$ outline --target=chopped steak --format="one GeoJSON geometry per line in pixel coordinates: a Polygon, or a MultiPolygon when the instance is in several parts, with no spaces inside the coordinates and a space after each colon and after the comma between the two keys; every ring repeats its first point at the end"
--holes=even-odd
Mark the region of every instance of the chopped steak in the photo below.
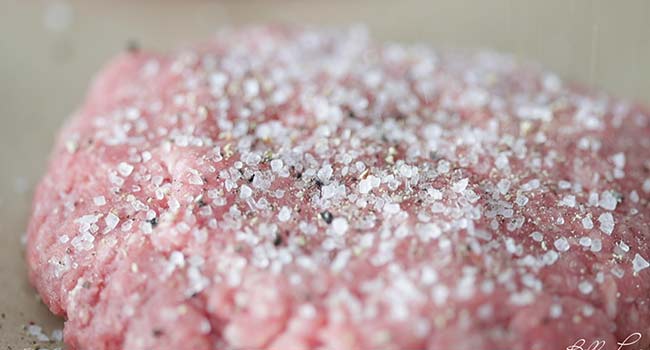
{"type": "Polygon", "coordinates": [[[375,44],[358,27],[345,31],[261,27],[221,32],[208,42],[167,55],[133,51],[118,57],[97,77],[84,104],[62,130],[48,170],[37,191],[28,236],[28,256],[31,278],[50,310],[66,317],[65,342],[73,349],[186,349],[355,350],[378,349],[535,350],[564,349],[580,339],[605,341],[607,350],[637,331],[644,336],[635,345],[639,350],[650,343],[649,201],[650,190],[650,114],[639,106],[566,84],[554,74],[508,56],[486,52],[439,52],[426,47],[375,44]]]}

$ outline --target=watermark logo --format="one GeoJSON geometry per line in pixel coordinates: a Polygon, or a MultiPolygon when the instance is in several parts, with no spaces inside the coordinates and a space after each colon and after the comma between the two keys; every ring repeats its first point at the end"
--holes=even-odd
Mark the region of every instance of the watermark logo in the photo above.
{"type": "MultiPolygon", "coordinates": [[[[567,347],[566,350],[602,350],[605,348],[606,342],[605,340],[595,340],[587,345],[587,339],[581,338],[576,341],[573,345],[567,347]]],[[[631,346],[639,342],[642,337],[641,333],[636,332],[631,334],[622,341],[617,343],[618,347],[617,350],[634,350],[631,346]]]]}

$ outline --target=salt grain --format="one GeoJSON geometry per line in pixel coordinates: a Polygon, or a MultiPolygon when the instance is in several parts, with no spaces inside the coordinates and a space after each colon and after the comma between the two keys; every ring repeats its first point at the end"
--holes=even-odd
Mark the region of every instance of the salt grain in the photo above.
{"type": "Polygon", "coordinates": [[[128,177],[132,172],[134,168],[134,166],[125,162],[120,162],[118,166],[118,173],[124,177],[128,177]]]}
{"type": "Polygon", "coordinates": [[[592,239],[590,250],[593,252],[600,252],[602,249],[602,241],[599,239],[592,239]]]}
{"type": "Polygon", "coordinates": [[[348,221],[344,218],[338,217],[333,220],[331,225],[333,230],[335,234],[340,235],[342,235],[346,233],[348,229],[348,221]]]}
{"type": "Polygon", "coordinates": [[[613,193],[610,191],[606,191],[601,194],[599,204],[601,208],[612,211],[616,209],[617,204],[617,200],[613,193]]]}
{"type": "Polygon", "coordinates": [[[103,232],[105,234],[109,232],[115,228],[118,224],[120,220],[119,221],[119,217],[111,212],[110,211],[104,219],[106,226],[103,232]]]}
{"type": "Polygon", "coordinates": [[[612,160],[615,166],[615,167],[620,169],[624,167],[625,165],[625,154],[621,152],[622,153],[618,153],[612,156],[612,160]]]}
{"type": "Polygon", "coordinates": [[[549,314],[552,318],[558,318],[562,315],[563,311],[562,305],[558,304],[554,304],[550,307],[549,314]]]}
{"type": "Polygon", "coordinates": [[[291,217],[291,211],[287,206],[283,206],[278,214],[278,217],[279,221],[284,222],[288,221],[291,217]]]}
{"type": "Polygon", "coordinates": [[[93,203],[97,206],[102,206],[106,204],[106,201],[104,196],[98,196],[93,198],[93,203]]]}
{"type": "Polygon", "coordinates": [[[270,163],[271,169],[272,171],[277,173],[278,172],[282,169],[284,165],[282,160],[280,159],[273,159],[270,163]]]}
{"type": "Polygon", "coordinates": [[[400,205],[396,203],[389,203],[385,205],[383,209],[385,213],[390,214],[396,214],[400,212],[400,205]]]}
{"type": "Polygon", "coordinates": [[[411,167],[406,164],[402,164],[399,169],[399,171],[400,175],[407,178],[411,178],[413,175],[413,171],[411,167]]]}
{"type": "Polygon", "coordinates": [[[561,238],[556,239],[554,243],[555,248],[559,251],[561,252],[565,252],[569,250],[571,248],[567,239],[563,237],[559,237],[561,238]]]}
{"type": "MultiPolygon", "coordinates": [[[[437,169],[436,167],[437,172],[443,174],[447,173],[450,169],[450,163],[446,160],[440,160],[437,165],[437,169]]],[[[649,183],[649,187],[650,189],[650,185],[649,183]]]]}
{"type": "Polygon", "coordinates": [[[366,194],[370,192],[372,188],[371,181],[366,178],[366,179],[361,180],[358,185],[358,189],[361,194],[366,194]]]}
{"type": "Polygon", "coordinates": [[[333,170],[331,166],[332,165],[326,164],[318,171],[317,175],[319,179],[323,182],[328,182],[333,173],[333,170]]]}
{"type": "Polygon", "coordinates": [[[587,295],[585,294],[590,294],[593,290],[593,286],[590,282],[586,281],[581,281],[583,282],[579,283],[578,287],[581,293],[587,295]]]}
{"type": "Polygon", "coordinates": [[[511,183],[510,181],[506,179],[502,179],[497,183],[497,187],[500,193],[502,194],[506,194],[508,191],[511,185],[511,183]]]}
{"type": "Polygon", "coordinates": [[[248,186],[246,185],[242,185],[240,189],[240,193],[239,196],[241,199],[246,199],[251,197],[253,193],[252,189],[248,186]]]}
{"type": "Polygon", "coordinates": [[[515,201],[518,206],[523,207],[527,204],[529,200],[526,196],[519,194],[517,196],[515,201]]]}
{"type": "Polygon", "coordinates": [[[455,192],[460,193],[464,191],[468,185],[469,181],[467,178],[464,178],[452,184],[452,190],[455,192]]]}
{"type": "Polygon", "coordinates": [[[637,253],[634,258],[632,262],[634,272],[637,273],[649,267],[650,267],[650,262],[649,264],[647,260],[637,253]]]}
{"type": "Polygon", "coordinates": [[[575,196],[571,195],[565,195],[559,203],[560,206],[564,206],[573,208],[574,207],[576,203],[576,199],[575,196]]]}
{"type": "Polygon", "coordinates": [[[614,221],[613,215],[611,213],[607,212],[608,213],[604,213],[599,216],[598,220],[600,224],[600,230],[605,233],[609,235],[611,235],[614,229],[615,224],[614,221]]]}

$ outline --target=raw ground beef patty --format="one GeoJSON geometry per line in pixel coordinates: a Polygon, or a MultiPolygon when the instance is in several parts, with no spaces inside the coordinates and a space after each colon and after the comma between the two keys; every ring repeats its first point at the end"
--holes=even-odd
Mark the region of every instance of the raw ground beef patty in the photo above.
{"type": "Polygon", "coordinates": [[[254,349],[297,350],[318,349],[541,350],[564,349],[580,339],[606,341],[605,350],[638,331],[643,336],[631,349],[643,349],[650,341],[649,201],[650,197],[650,114],[633,104],[570,86],[548,71],[497,53],[437,52],[424,46],[375,45],[360,28],[338,31],[263,27],[222,32],[206,43],[168,55],[128,52],[115,59],[95,80],[85,102],[61,132],[47,172],[36,193],[28,235],[28,259],[32,281],[50,310],[65,317],[65,340],[71,349],[254,349]]]}

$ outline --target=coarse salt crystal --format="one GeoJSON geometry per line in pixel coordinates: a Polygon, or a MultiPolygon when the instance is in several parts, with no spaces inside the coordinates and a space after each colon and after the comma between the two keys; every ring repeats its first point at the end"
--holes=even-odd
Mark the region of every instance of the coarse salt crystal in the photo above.
{"type": "Polygon", "coordinates": [[[586,281],[582,281],[578,286],[579,289],[582,294],[590,294],[593,290],[593,286],[590,282],[586,281]]]}
{"type": "Polygon", "coordinates": [[[565,252],[569,250],[570,249],[570,245],[567,239],[563,237],[559,237],[561,238],[556,239],[554,243],[555,248],[559,251],[561,252],[565,252]]]}
{"type": "Polygon", "coordinates": [[[113,171],[111,171],[108,176],[111,183],[119,187],[121,187],[124,183],[125,182],[123,178],[119,176],[113,171]]]}
{"type": "Polygon", "coordinates": [[[611,213],[607,212],[608,213],[604,213],[599,216],[598,220],[600,224],[600,230],[605,233],[609,235],[613,232],[615,224],[613,216],[611,213]]]}
{"type": "Polygon", "coordinates": [[[151,223],[146,221],[145,221],[140,224],[140,230],[146,235],[151,234],[153,231],[153,227],[151,223]]]}
{"type": "Polygon", "coordinates": [[[623,168],[625,165],[625,154],[621,152],[622,153],[618,153],[612,156],[612,160],[616,168],[623,168]]]}
{"type": "Polygon", "coordinates": [[[288,221],[291,217],[291,211],[287,206],[283,206],[279,212],[278,215],[278,220],[282,222],[284,222],[288,221]]]}
{"type": "Polygon", "coordinates": [[[63,331],[60,329],[54,329],[51,334],[51,338],[55,341],[59,342],[63,341],[63,331]]]}
{"type": "Polygon", "coordinates": [[[351,256],[352,252],[349,250],[344,250],[340,252],[339,252],[336,257],[332,262],[331,266],[331,270],[335,272],[339,272],[343,270],[347,264],[351,256]]]}
{"type": "Polygon", "coordinates": [[[324,182],[327,182],[330,178],[333,172],[333,170],[330,164],[326,164],[318,171],[317,175],[320,180],[324,182]]]}
{"type": "Polygon", "coordinates": [[[579,244],[584,247],[590,247],[592,241],[590,237],[581,237],[579,241],[579,244]]]}
{"type": "Polygon", "coordinates": [[[599,239],[592,239],[590,250],[593,252],[600,252],[602,248],[602,241],[599,239]]]}
{"type": "Polygon", "coordinates": [[[420,239],[425,242],[428,242],[429,240],[438,238],[443,233],[438,225],[431,223],[430,223],[416,227],[416,231],[420,239]]]}
{"type": "Polygon", "coordinates": [[[511,183],[510,181],[506,179],[502,179],[497,183],[497,187],[500,193],[502,194],[506,194],[508,191],[511,185],[511,183]]]}
{"type": "Polygon", "coordinates": [[[191,172],[188,179],[190,184],[195,185],[202,185],[204,184],[203,180],[199,174],[197,173],[199,172],[191,172]]]}
{"type": "Polygon", "coordinates": [[[228,77],[224,74],[220,72],[218,72],[210,75],[210,79],[209,77],[211,87],[213,91],[223,89],[223,88],[228,80],[228,77]]]}
{"type": "MultiPolygon", "coordinates": [[[[436,168],[437,172],[442,174],[447,173],[450,169],[450,165],[449,161],[443,159],[439,161],[436,168]]],[[[650,191],[650,183],[649,186],[649,190],[647,191],[650,191]]]]}
{"type": "Polygon", "coordinates": [[[119,221],[119,217],[111,212],[109,212],[107,216],[104,219],[106,226],[106,227],[103,233],[107,233],[114,229],[118,224],[120,220],[119,221]]]}
{"type": "Polygon", "coordinates": [[[174,267],[183,267],[185,264],[185,259],[183,253],[179,251],[174,251],[170,254],[169,261],[170,265],[174,267]]]}
{"type": "Polygon", "coordinates": [[[461,193],[466,189],[469,182],[470,181],[466,178],[465,178],[453,183],[452,188],[453,191],[459,193],[461,193]]]}
{"type": "Polygon", "coordinates": [[[247,79],[243,84],[243,89],[246,96],[250,98],[253,97],[257,96],[259,93],[260,87],[259,89],[259,84],[256,80],[252,79],[247,79]]]}
{"type": "Polygon", "coordinates": [[[600,207],[604,208],[604,209],[612,211],[616,209],[617,204],[617,200],[613,193],[610,191],[604,191],[601,196],[599,203],[600,207]]]}
{"type": "Polygon", "coordinates": [[[339,188],[338,190],[338,185],[334,183],[332,183],[328,185],[322,186],[321,190],[321,194],[322,198],[326,200],[332,198],[333,198],[338,194],[339,188]]]}
{"type": "Polygon", "coordinates": [[[366,194],[370,192],[372,188],[372,185],[370,180],[366,178],[366,179],[361,180],[358,185],[359,192],[362,194],[366,194]]]}
{"type": "Polygon", "coordinates": [[[589,230],[593,228],[593,223],[590,217],[588,216],[583,218],[582,218],[581,222],[583,227],[584,228],[589,230]]]}
{"type": "Polygon", "coordinates": [[[348,229],[348,221],[344,218],[338,217],[340,218],[335,218],[332,222],[332,228],[334,232],[338,235],[342,235],[346,233],[348,229]]]}
{"type": "Polygon", "coordinates": [[[118,170],[119,174],[125,177],[129,176],[132,172],[134,168],[134,166],[130,164],[125,162],[121,162],[118,166],[118,170]]]}
{"type": "Polygon", "coordinates": [[[523,207],[527,204],[529,200],[526,196],[519,194],[518,194],[515,201],[518,206],[523,207]]]}
{"type": "Polygon", "coordinates": [[[559,258],[559,254],[554,250],[549,250],[549,251],[545,253],[542,257],[542,262],[546,265],[553,265],[559,258]]]}
{"type": "Polygon", "coordinates": [[[383,209],[385,213],[390,214],[395,214],[400,212],[400,205],[396,203],[389,203],[385,205],[383,209]]]}
{"type": "Polygon", "coordinates": [[[526,183],[521,186],[521,190],[524,191],[531,191],[536,189],[539,188],[539,187],[541,183],[539,179],[533,179],[526,183]]]}
{"type": "Polygon", "coordinates": [[[495,166],[499,169],[504,169],[509,166],[509,162],[508,158],[505,153],[501,153],[496,157],[495,162],[495,166]]]}
{"type": "Polygon", "coordinates": [[[242,199],[246,199],[252,196],[253,192],[251,188],[250,187],[246,185],[242,185],[240,188],[240,192],[239,197],[242,199]]]}
{"type": "Polygon", "coordinates": [[[565,195],[559,203],[560,206],[573,207],[574,207],[576,203],[576,199],[574,195],[565,195]]]}
{"type": "Polygon", "coordinates": [[[283,166],[284,165],[282,160],[280,159],[272,159],[270,163],[271,169],[272,171],[277,173],[278,172],[281,170],[282,170],[283,166]]]}
{"type": "Polygon", "coordinates": [[[549,314],[552,318],[559,318],[562,314],[563,310],[562,305],[558,304],[555,304],[550,307],[549,314]]]}
{"type": "Polygon", "coordinates": [[[531,236],[535,242],[541,242],[543,239],[543,234],[541,232],[537,231],[536,231],[532,233],[531,236]]]}
{"type": "Polygon", "coordinates": [[[637,273],[646,268],[650,267],[650,262],[649,264],[647,260],[637,253],[634,258],[632,262],[634,272],[637,273]]]}
{"type": "Polygon", "coordinates": [[[412,167],[411,167],[406,164],[402,164],[399,169],[399,171],[400,175],[407,178],[411,178],[413,176],[413,172],[412,167]]]}
{"type": "Polygon", "coordinates": [[[104,196],[98,196],[93,198],[93,203],[97,206],[102,206],[106,204],[106,201],[104,196]]]}

